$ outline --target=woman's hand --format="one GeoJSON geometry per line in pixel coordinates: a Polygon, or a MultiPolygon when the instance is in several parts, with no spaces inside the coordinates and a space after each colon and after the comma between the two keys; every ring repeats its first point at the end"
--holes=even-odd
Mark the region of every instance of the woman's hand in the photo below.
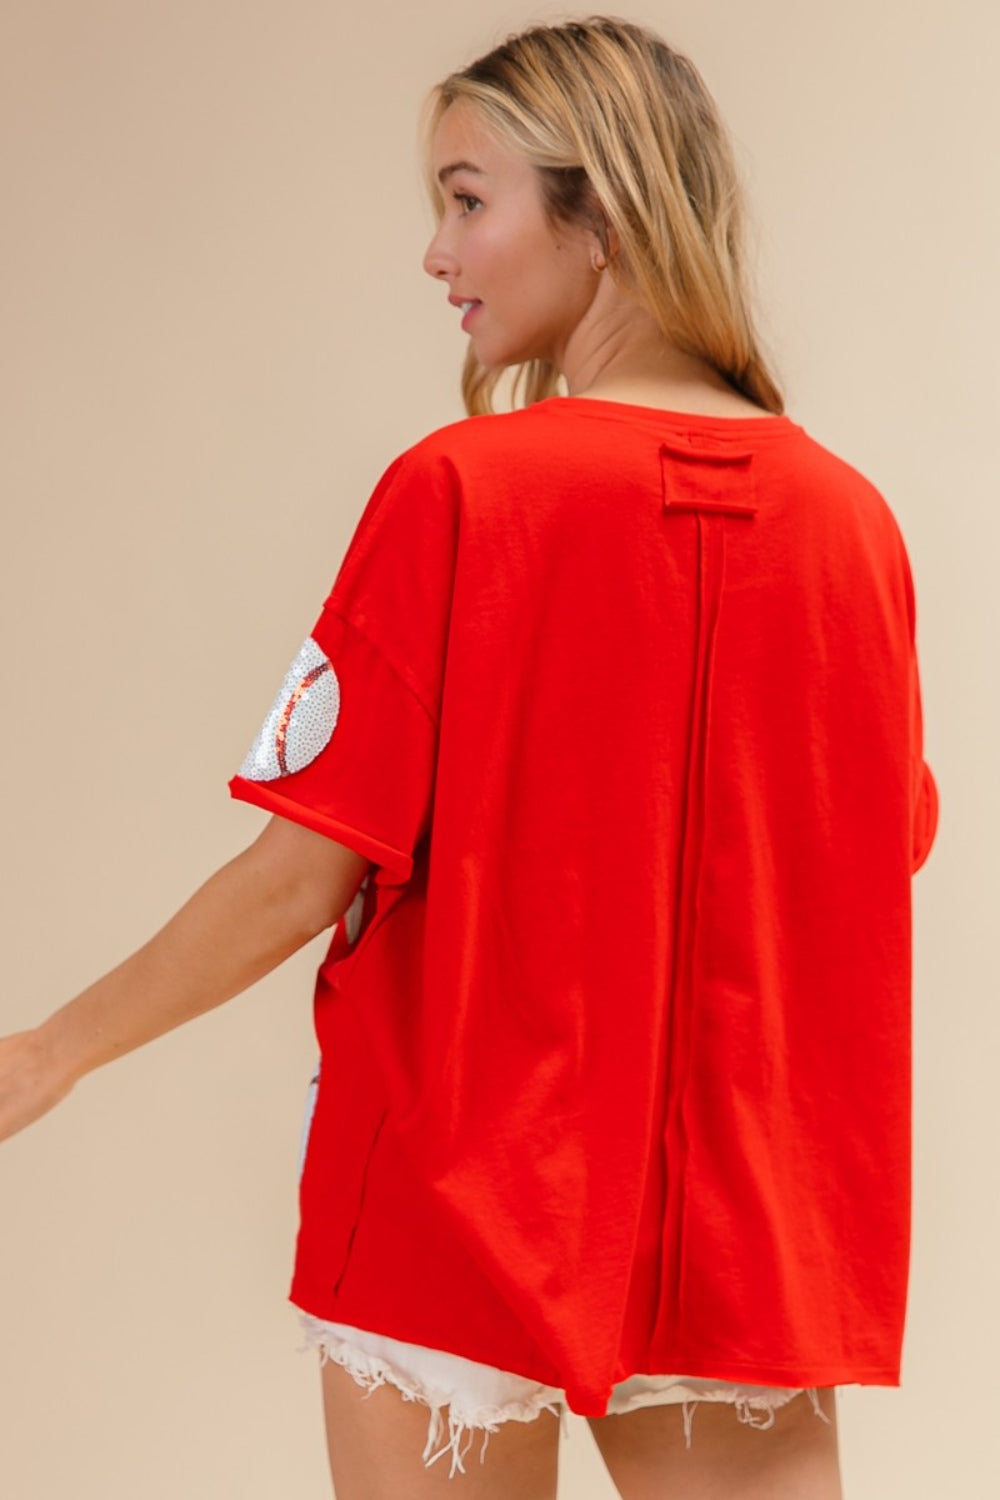
{"type": "Polygon", "coordinates": [[[70,1091],[75,1080],[72,1076],[58,1072],[53,1058],[40,1032],[35,1029],[0,1038],[0,1141],[12,1136],[48,1111],[70,1091]]]}

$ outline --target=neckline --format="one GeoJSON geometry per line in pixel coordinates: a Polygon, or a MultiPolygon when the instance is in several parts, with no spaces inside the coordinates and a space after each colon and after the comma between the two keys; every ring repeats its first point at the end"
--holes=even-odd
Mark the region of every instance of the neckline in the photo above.
{"type": "Polygon", "coordinates": [[[598,415],[623,418],[642,416],[687,429],[723,433],[728,432],[752,434],[762,434],[771,429],[776,435],[800,429],[786,414],[763,414],[759,416],[728,416],[690,412],[594,397],[556,395],[532,404],[535,409],[589,410],[598,415]]]}

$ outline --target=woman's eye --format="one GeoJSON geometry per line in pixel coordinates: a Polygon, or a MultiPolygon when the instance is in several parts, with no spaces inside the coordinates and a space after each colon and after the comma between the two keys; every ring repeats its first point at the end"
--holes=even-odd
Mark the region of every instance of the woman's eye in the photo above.
{"type": "Polygon", "coordinates": [[[453,195],[454,199],[465,206],[466,213],[472,211],[470,205],[473,207],[480,204],[482,201],[473,195],[456,192],[453,195]]]}

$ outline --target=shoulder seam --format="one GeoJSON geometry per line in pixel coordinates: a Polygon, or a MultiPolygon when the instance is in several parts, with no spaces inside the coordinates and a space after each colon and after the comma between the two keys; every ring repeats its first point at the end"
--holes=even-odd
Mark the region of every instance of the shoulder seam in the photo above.
{"type": "Polygon", "coordinates": [[[370,632],[343,609],[325,603],[323,607],[326,612],[337,617],[358,635],[362,636],[379,655],[400,684],[417,703],[436,731],[438,727],[438,721],[421,694],[407,678],[391,658],[380,643],[370,632]]]}

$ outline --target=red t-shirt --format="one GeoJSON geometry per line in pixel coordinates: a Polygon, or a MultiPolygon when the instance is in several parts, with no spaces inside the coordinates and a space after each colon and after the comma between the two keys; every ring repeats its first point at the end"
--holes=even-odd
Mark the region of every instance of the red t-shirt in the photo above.
{"type": "Polygon", "coordinates": [[[936,827],[937,791],[923,759],[912,584],[904,545],[888,505],[869,481],[786,417],[708,418],[584,398],[553,398],[516,412],[463,420],[434,432],[392,462],[366,506],[321,613],[231,791],[332,837],[374,862],[355,939],[338,923],[315,987],[322,1079],[304,1167],[292,1301],[314,1315],[476,1359],[564,1389],[573,1412],[601,1416],[613,1383],[640,1372],[790,1386],[899,1382],[910,1233],[911,874],[925,859],[936,827]]]}

